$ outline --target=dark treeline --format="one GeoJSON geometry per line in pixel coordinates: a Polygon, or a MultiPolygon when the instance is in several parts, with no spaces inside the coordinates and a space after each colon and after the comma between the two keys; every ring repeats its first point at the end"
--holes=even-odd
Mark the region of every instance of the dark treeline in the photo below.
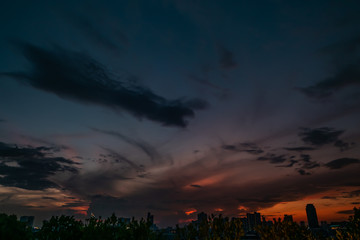
{"type": "MultiPolygon", "coordinates": [[[[239,240],[244,239],[245,234],[240,219],[235,218],[231,219],[220,216],[212,216],[200,222],[196,222],[188,224],[183,227],[177,226],[175,233],[171,238],[165,234],[165,230],[153,230],[152,223],[149,219],[133,220],[126,221],[122,218],[117,218],[114,214],[110,217],[106,219],[92,217],[83,222],[74,218],[73,216],[67,216],[53,217],[49,220],[43,222],[42,228],[37,231],[33,231],[23,223],[17,220],[15,215],[0,214],[0,239],[13,240],[31,240],[35,239],[42,240],[62,240],[85,239],[89,240],[93,239],[110,240],[164,240],[168,239],[183,240],[239,240]]],[[[340,240],[351,239],[360,239],[360,209],[354,208],[354,215],[350,217],[347,225],[343,228],[336,230],[335,236],[330,237],[301,226],[291,221],[277,221],[270,225],[263,224],[257,226],[255,230],[260,239],[267,240],[281,239],[288,240],[295,240],[336,239],[340,240]]]]}

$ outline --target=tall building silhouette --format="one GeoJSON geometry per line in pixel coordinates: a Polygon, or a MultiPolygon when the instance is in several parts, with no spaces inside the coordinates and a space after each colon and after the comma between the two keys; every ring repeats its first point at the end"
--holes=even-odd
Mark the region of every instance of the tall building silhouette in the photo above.
{"type": "Polygon", "coordinates": [[[313,204],[307,204],[306,209],[307,216],[308,222],[308,226],[311,228],[318,228],[319,226],[316,210],[313,204]]]}
{"type": "Polygon", "coordinates": [[[247,215],[248,227],[249,231],[254,231],[255,227],[256,226],[261,224],[261,218],[260,213],[254,212],[253,214],[249,213],[247,213],[247,215]]]}

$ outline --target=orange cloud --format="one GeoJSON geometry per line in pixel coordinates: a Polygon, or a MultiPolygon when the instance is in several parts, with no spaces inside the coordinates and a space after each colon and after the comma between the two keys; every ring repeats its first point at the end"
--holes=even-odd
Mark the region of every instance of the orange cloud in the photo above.
{"type": "Polygon", "coordinates": [[[198,211],[195,209],[191,209],[187,211],[185,211],[186,216],[187,215],[189,215],[194,213],[198,211]]]}

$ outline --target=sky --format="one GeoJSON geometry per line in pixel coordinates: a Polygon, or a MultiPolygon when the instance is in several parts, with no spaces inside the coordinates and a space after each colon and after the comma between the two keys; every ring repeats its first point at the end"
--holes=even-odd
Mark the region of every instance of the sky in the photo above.
{"type": "Polygon", "coordinates": [[[148,211],[155,215],[155,223],[163,227],[193,221],[201,211],[235,217],[257,210],[270,220],[291,213],[296,221],[306,220],[305,205],[312,202],[315,206],[320,220],[333,221],[346,220],[360,204],[360,20],[358,1],[212,1],[187,0],[71,1],[17,1],[0,2],[0,212],[21,215],[33,215],[37,225],[54,215],[67,214],[84,219],[89,214],[106,217],[114,213],[120,217],[145,217],[148,211]]]}

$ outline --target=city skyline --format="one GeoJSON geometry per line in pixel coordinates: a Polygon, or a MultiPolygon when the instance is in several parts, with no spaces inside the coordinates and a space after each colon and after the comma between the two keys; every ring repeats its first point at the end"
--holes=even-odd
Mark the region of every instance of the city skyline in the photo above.
{"type": "Polygon", "coordinates": [[[360,87],[360,5],[359,1],[333,2],[322,0],[313,2],[272,0],[259,2],[235,1],[158,0],[114,1],[26,1],[0,2],[0,175],[0,212],[25,216],[35,216],[35,222],[62,214],[84,218],[89,212],[99,216],[110,216],[113,212],[122,217],[140,217],[149,212],[153,213],[158,224],[170,225],[192,221],[199,212],[215,213],[233,217],[256,211],[268,216],[292,215],[295,221],[306,221],[305,207],[309,202],[315,205],[319,221],[347,220],[354,207],[360,206],[360,87]]]}

